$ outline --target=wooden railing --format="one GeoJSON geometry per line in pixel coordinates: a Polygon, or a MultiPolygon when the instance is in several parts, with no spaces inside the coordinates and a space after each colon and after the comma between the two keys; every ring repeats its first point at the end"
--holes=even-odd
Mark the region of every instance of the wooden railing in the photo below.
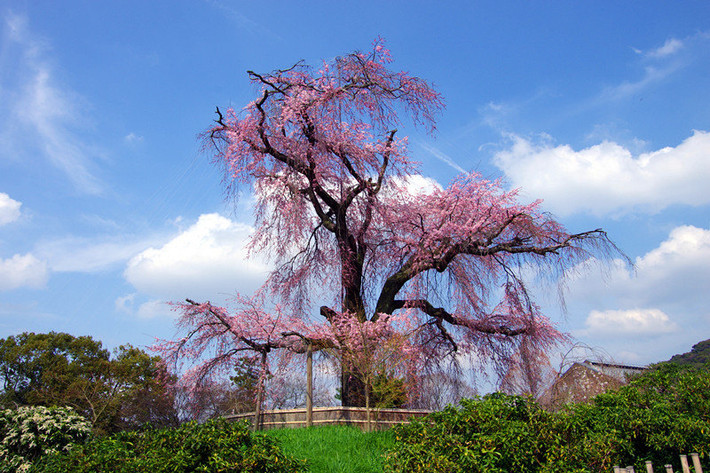
{"type": "MultiPolygon", "coordinates": [[[[700,462],[698,453],[691,453],[690,456],[692,460],[694,473],[702,473],[703,471],[700,462]]],[[[687,455],[680,455],[680,458],[682,473],[691,473],[691,469],[689,464],[687,455]]],[[[614,466],[614,473],[635,473],[635,470],[633,466],[622,467],[614,466]]],[[[646,460],[645,465],[646,473],[654,473],[652,462],[646,460]]],[[[664,465],[665,473],[674,473],[673,466],[669,464],[664,465]]]]}
{"type": "Polygon", "coordinates": [[[379,430],[389,428],[397,424],[408,423],[411,418],[424,416],[432,412],[427,410],[409,409],[370,409],[354,407],[341,407],[322,407],[312,408],[311,419],[308,418],[308,410],[304,408],[298,409],[263,411],[255,424],[256,413],[237,414],[225,417],[231,421],[248,421],[254,423],[255,430],[279,428],[295,428],[320,425],[352,425],[365,430],[379,430]]]}

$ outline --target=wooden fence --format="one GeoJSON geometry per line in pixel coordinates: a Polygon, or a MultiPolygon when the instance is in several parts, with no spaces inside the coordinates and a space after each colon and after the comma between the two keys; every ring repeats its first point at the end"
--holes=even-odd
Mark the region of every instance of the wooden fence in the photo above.
{"type": "Polygon", "coordinates": [[[253,423],[255,430],[264,430],[278,428],[293,428],[306,427],[312,425],[352,425],[365,430],[382,430],[398,424],[407,423],[414,417],[421,417],[433,412],[428,410],[408,409],[370,409],[355,407],[322,407],[312,408],[310,419],[306,408],[297,409],[264,411],[260,413],[260,417],[255,424],[256,412],[227,416],[226,419],[232,421],[240,421],[245,420],[253,423]]]}
{"type": "MultiPolygon", "coordinates": [[[[691,453],[690,456],[692,460],[694,473],[702,473],[703,471],[699,459],[699,455],[696,453],[691,453]]],[[[682,473],[691,473],[691,469],[689,464],[687,455],[680,455],[680,460],[682,471],[682,473]]],[[[624,467],[614,466],[614,473],[635,473],[634,467],[630,466],[624,467]]],[[[645,465],[646,473],[654,473],[652,462],[646,460],[645,465]]],[[[669,464],[664,465],[665,473],[674,473],[673,466],[669,464]]]]}

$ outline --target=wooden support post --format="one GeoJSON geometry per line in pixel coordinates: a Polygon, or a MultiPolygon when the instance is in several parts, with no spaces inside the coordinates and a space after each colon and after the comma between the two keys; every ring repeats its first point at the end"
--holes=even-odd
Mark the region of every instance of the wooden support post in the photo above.
{"type": "Polygon", "coordinates": [[[264,384],[267,372],[267,351],[261,351],[260,370],[260,375],[257,386],[257,390],[256,409],[252,429],[255,431],[261,430],[263,420],[262,407],[264,399],[264,384]]]}
{"type": "Polygon", "coordinates": [[[312,353],[312,343],[309,342],[307,352],[306,368],[307,380],[306,412],[306,426],[311,427],[313,423],[313,379],[312,364],[313,360],[312,353]]]}
{"type": "Polygon", "coordinates": [[[668,464],[665,465],[666,473],[674,473],[672,465],[668,464]]]}
{"type": "Polygon", "coordinates": [[[690,453],[691,456],[695,472],[696,473],[702,473],[702,468],[699,459],[699,457],[698,453],[690,453]]]}
{"type": "Polygon", "coordinates": [[[690,470],[687,458],[687,455],[680,455],[680,458],[682,470],[683,473],[690,473],[690,470]]]}
{"type": "Polygon", "coordinates": [[[652,462],[650,461],[645,461],[646,472],[649,473],[654,473],[653,470],[652,462]]]}

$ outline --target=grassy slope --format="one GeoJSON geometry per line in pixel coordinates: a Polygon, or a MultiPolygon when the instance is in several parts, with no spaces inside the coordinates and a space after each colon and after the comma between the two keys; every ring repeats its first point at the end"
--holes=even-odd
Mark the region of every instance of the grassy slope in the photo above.
{"type": "Polygon", "coordinates": [[[346,472],[382,472],[382,452],[394,446],[394,439],[391,431],[364,433],[354,427],[340,426],[320,426],[311,428],[291,429],[280,429],[263,432],[267,435],[276,439],[286,454],[307,460],[311,472],[315,473],[346,472]]]}

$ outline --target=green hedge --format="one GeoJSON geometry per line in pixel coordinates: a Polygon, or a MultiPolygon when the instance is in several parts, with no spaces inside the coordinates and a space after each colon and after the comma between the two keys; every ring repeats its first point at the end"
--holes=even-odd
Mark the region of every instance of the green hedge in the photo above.
{"type": "Polygon", "coordinates": [[[288,457],[277,447],[273,440],[259,434],[252,434],[245,424],[214,420],[202,424],[188,423],[174,429],[147,429],[135,432],[123,432],[107,437],[94,439],[83,445],[78,445],[66,454],[48,456],[34,466],[33,472],[54,473],[122,473],[145,472],[155,473],[210,472],[295,472],[306,471],[305,462],[288,457]]]}
{"type": "Polygon", "coordinates": [[[634,465],[641,472],[647,459],[661,465],[676,462],[680,453],[698,452],[706,462],[710,448],[710,371],[707,366],[700,370],[663,364],[619,390],[598,396],[589,404],[572,405],[557,413],[545,412],[533,399],[496,393],[485,397],[462,401],[460,408],[451,407],[409,424],[395,428],[397,447],[385,454],[385,470],[392,472],[594,472],[610,471],[613,465],[634,465]]]}

